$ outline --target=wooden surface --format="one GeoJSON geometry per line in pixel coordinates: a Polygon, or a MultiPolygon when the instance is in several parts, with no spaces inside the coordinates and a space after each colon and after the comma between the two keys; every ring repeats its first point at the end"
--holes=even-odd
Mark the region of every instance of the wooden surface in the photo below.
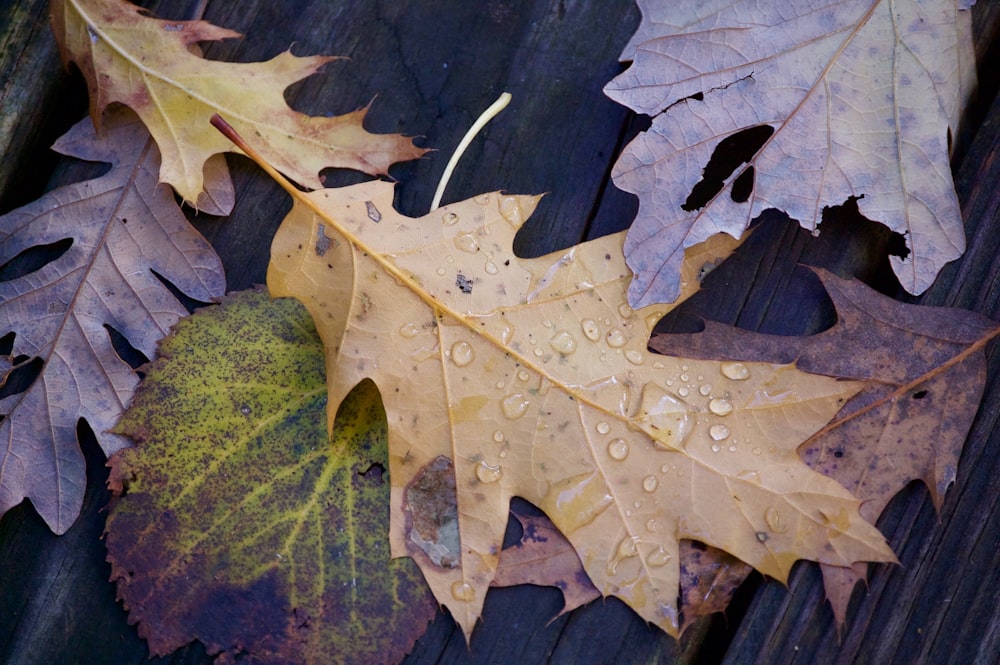
{"type": "MultiPolygon", "coordinates": [[[[620,148],[645,123],[604,97],[600,88],[621,69],[616,57],[640,19],[632,0],[208,0],[204,18],[249,36],[205,48],[208,58],[244,61],[266,59],[294,44],[294,53],[349,55],[286,93],[294,108],[316,114],[341,113],[372,102],[367,127],[374,132],[405,132],[439,151],[393,169],[399,210],[412,216],[426,211],[446,160],[472,120],[505,89],[514,101],[467,152],[445,197],[452,201],[495,189],[548,194],[518,239],[518,254],[538,255],[626,227],[637,209],[635,200],[611,186],[607,175],[620,148]]],[[[679,644],[643,623],[618,600],[599,601],[552,621],[562,603],[556,590],[525,587],[491,591],[470,649],[448,616],[440,613],[405,662],[414,665],[474,663],[993,663],[1000,653],[1000,433],[996,430],[1000,399],[995,352],[990,355],[990,383],[943,510],[936,516],[925,489],[913,483],[891,505],[879,523],[900,557],[901,566],[875,566],[868,589],[857,591],[839,641],[815,565],[798,564],[788,587],[753,576],[729,611],[694,627],[679,644]]],[[[146,649],[116,602],[100,538],[107,498],[102,454],[81,424],[88,465],[88,491],[81,518],[65,536],[53,537],[27,504],[0,519],[0,664],[146,663],[146,649]]],[[[689,330],[699,315],[767,332],[804,335],[829,325],[834,318],[827,298],[802,264],[824,266],[844,276],[855,275],[883,291],[899,294],[885,257],[889,234],[845,214],[825,225],[817,239],[777,215],[769,214],[746,246],[708,277],[704,291],[663,324],[667,329],[689,330]]],[[[31,200],[47,189],[96,175],[102,167],[55,158],[45,147],[86,112],[85,89],[78,78],[60,69],[42,0],[6,1],[0,13],[0,213],[31,200]]],[[[999,58],[996,3],[982,3],[975,9],[980,63],[983,82],[957,173],[970,247],[965,257],[948,268],[922,302],[965,307],[997,319],[1000,203],[1000,103],[994,103],[999,58]]],[[[271,235],[290,204],[277,188],[254,177],[247,161],[232,157],[238,208],[228,220],[190,215],[222,256],[232,290],[263,282],[271,235]]],[[[186,18],[197,1],[143,3],[164,18],[186,18]]],[[[211,662],[196,643],[161,660],[179,664],[211,662]]],[[[330,185],[358,181],[358,174],[329,173],[330,185]]]]}

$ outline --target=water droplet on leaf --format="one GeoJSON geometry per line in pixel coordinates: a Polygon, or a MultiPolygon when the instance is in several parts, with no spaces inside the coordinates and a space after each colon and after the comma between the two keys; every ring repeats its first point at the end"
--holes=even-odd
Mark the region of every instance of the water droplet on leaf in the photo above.
{"type": "Polygon", "coordinates": [[[658,479],[652,475],[648,475],[643,479],[642,486],[645,491],[651,493],[655,491],[658,485],[658,479]]]}
{"type": "Polygon", "coordinates": [[[471,253],[475,253],[480,250],[478,242],[471,233],[464,233],[456,236],[453,241],[456,248],[464,252],[471,253]]]}
{"type": "Polygon", "coordinates": [[[521,393],[514,393],[504,398],[501,405],[502,413],[509,419],[518,419],[524,415],[530,403],[521,393]]]}
{"type": "Polygon", "coordinates": [[[591,319],[585,319],[581,321],[581,328],[585,337],[591,341],[595,342],[600,339],[600,330],[597,323],[591,319]]]}
{"type": "Polygon", "coordinates": [[[726,439],[730,434],[730,429],[726,425],[718,424],[710,427],[709,432],[712,439],[716,441],[720,441],[726,439]]]}
{"type": "Polygon", "coordinates": [[[765,512],[765,522],[770,530],[775,533],[783,533],[787,530],[787,526],[782,522],[780,513],[773,507],[768,507],[765,512]]]}
{"type": "Polygon", "coordinates": [[[608,345],[614,348],[619,348],[625,345],[627,341],[627,338],[623,332],[619,329],[616,328],[609,331],[606,336],[608,345]]]}
{"type": "Polygon", "coordinates": [[[657,445],[668,450],[681,450],[685,440],[690,436],[694,423],[694,414],[691,406],[652,383],[648,383],[643,386],[638,411],[633,421],[634,426],[649,434],[657,445]]]}
{"type": "Polygon", "coordinates": [[[455,343],[451,349],[451,359],[456,366],[463,367],[467,366],[473,362],[475,356],[473,348],[467,342],[461,341],[455,343]]]}
{"type": "Polygon", "coordinates": [[[573,353],[577,347],[577,341],[568,331],[560,330],[549,341],[550,346],[557,352],[566,355],[573,353]]]}
{"type": "Polygon", "coordinates": [[[589,472],[564,479],[551,485],[539,506],[557,525],[563,533],[567,535],[592,522],[614,502],[601,475],[596,472],[589,472]]]}
{"type": "Polygon", "coordinates": [[[651,567],[661,567],[667,564],[672,558],[670,554],[665,551],[662,547],[658,547],[649,554],[646,560],[647,565],[651,567]]]}
{"type": "Polygon", "coordinates": [[[714,415],[724,416],[730,414],[734,408],[732,404],[727,400],[723,398],[715,398],[710,401],[709,405],[709,409],[714,415]]]}
{"type": "Polygon", "coordinates": [[[617,438],[608,443],[608,454],[610,458],[617,461],[621,461],[627,458],[629,453],[629,446],[628,442],[621,438],[617,438]]]}
{"type": "Polygon", "coordinates": [[[470,584],[458,581],[452,585],[451,590],[452,595],[455,600],[467,602],[474,600],[475,596],[475,590],[470,584]]]}
{"type": "Polygon", "coordinates": [[[738,362],[723,362],[720,368],[722,374],[726,377],[733,380],[744,380],[749,378],[750,374],[749,368],[745,364],[738,362]]]}
{"type": "Polygon", "coordinates": [[[481,461],[476,469],[476,475],[480,482],[485,483],[492,483],[498,481],[502,476],[502,467],[498,465],[491,465],[484,461],[481,461]]]}

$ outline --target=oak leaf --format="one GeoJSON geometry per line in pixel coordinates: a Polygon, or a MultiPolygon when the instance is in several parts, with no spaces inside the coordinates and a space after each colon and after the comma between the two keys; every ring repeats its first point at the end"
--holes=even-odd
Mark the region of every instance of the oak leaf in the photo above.
{"type": "Polygon", "coordinates": [[[265,292],[242,292],[181,321],[161,345],[161,357],[153,362],[116,430],[136,439],[136,447],[124,449],[110,459],[111,483],[121,496],[112,502],[105,538],[118,594],[154,655],[164,655],[197,638],[211,654],[224,653],[229,659],[248,658],[256,663],[397,663],[423,631],[438,609],[414,564],[407,560],[390,561],[387,535],[389,488],[382,471],[387,463],[385,420],[376,389],[367,381],[342,403],[332,436],[325,427],[326,389],[322,345],[306,310],[293,299],[272,300],[265,292]]]}
{"type": "Polygon", "coordinates": [[[142,9],[123,0],[53,0],[52,9],[53,25],[64,61],[77,63],[88,83],[91,119],[100,127],[101,112],[113,101],[130,106],[143,120],[164,155],[159,178],[173,186],[188,203],[202,206],[203,190],[217,189],[221,178],[229,179],[220,155],[233,147],[207,124],[213,113],[223,113],[244,135],[257,137],[261,152],[291,178],[310,187],[320,188],[319,172],[326,167],[344,167],[382,175],[393,162],[416,158],[425,152],[400,135],[374,135],[361,128],[366,109],[335,117],[310,117],[289,109],[282,93],[291,84],[310,75],[334,58],[323,56],[297,57],[286,51],[265,63],[229,63],[207,60],[191,50],[198,42],[238,37],[238,33],[201,21],[166,21],[144,16],[142,9]],[[203,174],[207,162],[213,174],[203,174]]]}
{"type": "Polygon", "coordinates": [[[616,186],[638,195],[641,207],[624,246],[629,266],[637,273],[628,295],[633,306],[672,301],[678,296],[678,271],[685,249],[721,231],[738,237],[762,211],[775,207],[816,232],[824,209],[854,197],[862,214],[905,236],[909,256],[889,258],[902,285],[914,295],[927,289],[943,265],[962,254],[965,244],[961,214],[950,171],[948,143],[976,80],[968,0],[893,3],[887,0],[836,0],[760,3],[753,0],[680,1],[638,0],[645,18],[622,57],[633,64],[605,88],[609,97],[653,118],[652,125],[626,148],[612,172],[616,186]]]}
{"type": "MultiPolygon", "coordinates": [[[[654,335],[649,346],[663,353],[685,353],[697,358],[790,363],[805,371],[862,382],[864,386],[829,423],[802,443],[799,453],[810,466],[846,486],[862,501],[861,514],[873,524],[894,495],[915,479],[926,484],[935,507],[940,510],[947,487],[954,481],[961,452],[984,390],[986,378],[986,345],[1000,333],[998,324],[978,314],[951,308],[919,306],[894,301],[859,282],[843,280],[824,270],[815,269],[834,305],[839,319],[832,328],[811,336],[793,337],[755,333],[706,320],[702,333],[654,335]]],[[[823,566],[824,582],[838,624],[842,624],[855,582],[865,578],[866,567],[847,568],[823,566]]]]}
{"type": "Polygon", "coordinates": [[[63,534],[76,519],[84,497],[85,462],[77,440],[78,419],[87,420],[104,452],[109,455],[128,444],[125,438],[109,432],[130,398],[140,378],[115,351],[112,335],[119,335],[148,358],[154,356],[157,342],[187,311],[157,277],[161,275],[189,297],[204,302],[224,294],[225,278],[220,260],[205,239],[192,228],[176,204],[170,189],[157,185],[158,154],[146,131],[130,112],[124,111],[108,115],[104,133],[98,138],[88,119],[77,124],[53,146],[56,151],[85,160],[111,162],[112,170],[100,178],[62,187],[23,207],[0,216],[0,264],[10,271],[0,283],[0,336],[11,344],[12,365],[4,368],[1,384],[20,370],[31,384],[0,398],[0,515],[27,497],[52,531],[63,534]],[[42,266],[18,270],[14,266],[37,251],[52,260],[42,266]]]}
{"type": "MultiPolygon", "coordinates": [[[[806,374],[786,365],[748,364],[735,369],[713,362],[661,358],[646,351],[649,330],[666,307],[631,310],[624,301],[628,271],[621,256],[620,233],[539,259],[519,260],[510,249],[515,232],[534,209],[537,198],[489,193],[412,220],[392,210],[393,185],[379,181],[303,195],[242,143],[241,147],[282,183],[296,201],[274,239],[267,283],[273,294],[298,296],[314,316],[326,349],[331,423],[336,407],[357,382],[372,378],[380,389],[388,417],[392,495],[391,540],[394,556],[414,556],[435,594],[469,637],[496,572],[511,497],[520,496],[542,508],[572,543],[593,583],[603,594],[619,596],[647,620],[678,634],[679,539],[696,539],[727,550],[768,574],[783,580],[796,559],[807,558],[843,566],[858,561],[895,560],[879,532],[859,518],[856,500],[838,484],[807,468],[795,454],[795,447],[825,423],[856,390],[856,385],[806,374]]],[[[689,290],[696,289],[698,268],[732,248],[723,243],[695,253],[687,267],[689,290]]]]}

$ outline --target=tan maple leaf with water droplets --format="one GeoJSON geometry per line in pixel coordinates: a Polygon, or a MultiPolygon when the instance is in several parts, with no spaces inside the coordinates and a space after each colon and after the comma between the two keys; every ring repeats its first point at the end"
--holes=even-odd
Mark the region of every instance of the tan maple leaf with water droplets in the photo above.
{"type": "MultiPolygon", "coordinates": [[[[490,193],[412,220],[392,210],[393,185],[374,182],[305,194],[288,187],[297,201],[274,238],[267,282],[272,294],[300,297],[314,317],[326,348],[331,420],[341,399],[361,380],[373,379],[381,391],[389,423],[393,553],[415,557],[436,596],[469,635],[496,570],[511,498],[518,495],[541,507],[571,542],[593,582],[603,594],[619,596],[645,618],[674,635],[678,633],[679,539],[695,539],[729,551],[767,574],[784,580],[793,562],[802,557],[839,565],[895,559],[880,534],[860,518],[857,501],[840,485],[809,469],[796,455],[796,446],[831,418],[858,386],[800,372],[791,366],[756,363],[730,364],[656,356],[645,349],[650,328],[667,307],[633,311],[624,300],[629,273],[621,254],[622,235],[611,236],[538,259],[517,259],[510,248],[515,231],[535,207],[536,198],[490,193]]],[[[732,249],[732,240],[690,252],[685,290],[696,289],[698,269],[732,249]]]]}

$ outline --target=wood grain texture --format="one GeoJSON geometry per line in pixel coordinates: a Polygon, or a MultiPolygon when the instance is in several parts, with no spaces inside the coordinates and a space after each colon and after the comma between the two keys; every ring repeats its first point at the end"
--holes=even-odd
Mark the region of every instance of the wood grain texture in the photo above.
{"type": "MultiPolygon", "coordinates": [[[[293,53],[349,55],[285,93],[293,108],[312,113],[342,113],[372,103],[366,126],[372,132],[405,132],[438,152],[394,168],[397,207],[408,216],[424,212],[451,151],[473,119],[505,89],[515,101],[481,135],[464,158],[444,198],[451,202],[498,188],[517,193],[549,193],[517,241],[519,255],[537,255],[625,227],[635,213],[635,200],[607,184],[608,171],[625,139],[644,124],[602,95],[601,87],[621,69],[616,58],[640,19],[631,0],[287,0],[283,2],[208,0],[205,18],[249,36],[206,47],[207,57],[243,61],[269,58],[292,45],[293,53]]],[[[408,664],[549,663],[990,663],[1000,650],[1000,499],[996,420],[1000,406],[1000,385],[992,382],[939,519],[923,489],[912,486],[893,502],[881,522],[903,565],[877,568],[866,591],[857,591],[840,643],[815,566],[799,564],[789,588],[753,577],[730,612],[695,626],[680,644],[647,626],[617,600],[598,601],[550,622],[563,605],[555,590],[527,587],[492,590],[470,649],[449,617],[440,614],[406,660],[408,664]]],[[[144,663],[147,651],[114,598],[102,541],[105,469],[97,445],[87,445],[88,492],[80,521],[62,538],[51,536],[29,506],[22,505],[0,520],[0,657],[2,663],[144,663]]],[[[817,239],[770,213],[742,250],[710,275],[704,293],[663,324],[668,329],[689,330],[701,316],[769,333],[806,334],[831,325],[834,314],[817,280],[798,264],[822,266],[842,276],[857,276],[887,293],[897,292],[885,255],[894,239],[849,211],[836,212],[817,239]]],[[[46,54],[0,62],[2,118],[0,129],[2,212],[38,194],[23,184],[29,175],[50,188],[92,175],[96,168],[53,159],[42,148],[84,112],[79,81],[61,73],[47,28],[45,3],[32,0],[0,28],[4,54],[46,54]],[[9,106],[10,94],[32,101],[9,106]]],[[[964,259],[948,267],[923,302],[964,307],[998,318],[1000,218],[1000,104],[991,105],[997,82],[985,77],[982,114],[958,174],[970,247],[964,259]]],[[[223,258],[231,290],[263,282],[271,237],[290,204],[274,185],[253,177],[248,161],[233,157],[238,206],[228,220],[190,214],[223,258]]],[[[1000,12],[982,0],[976,10],[980,58],[995,54],[1000,12]]],[[[184,18],[196,1],[142,3],[164,18],[184,18]]],[[[197,644],[157,661],[179,665],[212,662],[197,644]]],[[[328,185],[357,182],[359,174],[330,172],[328,185]]],[[[995,352],[989,365],[993,377],[999,367],[995,352]]]]}

